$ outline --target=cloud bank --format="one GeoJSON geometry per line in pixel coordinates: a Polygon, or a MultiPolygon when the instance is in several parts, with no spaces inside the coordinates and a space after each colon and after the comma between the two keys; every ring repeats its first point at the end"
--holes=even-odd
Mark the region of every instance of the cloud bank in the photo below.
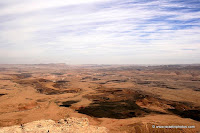
{"type": "Polygon", "coordinates": [[[5,1],[0,1],[0,63],[58,63],[62,62],[72,64],[159,64],[200,63],[200,0],[136,0],[72,0],[74,1],[64,0],[60,1],[54,0],[7,0],[5,1]]]}

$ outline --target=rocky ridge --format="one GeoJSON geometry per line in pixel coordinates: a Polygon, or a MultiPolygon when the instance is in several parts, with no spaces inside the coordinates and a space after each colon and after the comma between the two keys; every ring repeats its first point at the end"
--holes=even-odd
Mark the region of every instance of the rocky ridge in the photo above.
{"type": "Polygon", "coordinates": [[[100,127],[91,125],[89,125],[89,120],[86,118],[78,118],[72,117],[70,118],[62,119],[57,122],[56,122],[52,120],[43,120],[35,121],[21,125],[17,125],[13,126],[0,128],[0,133],[39,133],[107,133],[108,130],[104,127],[100,127]]]}

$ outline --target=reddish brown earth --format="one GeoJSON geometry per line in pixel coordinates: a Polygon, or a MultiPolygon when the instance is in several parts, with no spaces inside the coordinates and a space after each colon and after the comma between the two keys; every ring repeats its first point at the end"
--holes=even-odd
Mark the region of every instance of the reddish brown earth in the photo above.
{"type": "Polygon", "coordinates": [[[34,121],[51,119],[56,122],[62,119],[72,117],[84,117],[89,119],[91,125],[102,127],[106,127],[111,132],[125,132],[130,133],[135,132],[139,133],[164,132],[170,133],[183,132],[200,132],[200,65],[182,65],[160,66],[148,66],[93,65],[71,66],[63,64],[42,64],[40,65],[0,65],[0,126],[2,127],[25,124],[34,121]],[[169,129],[165,128],[152,128],[153,125],[158,126],[193,126],[193,128],[173,128],[169,129]]]}

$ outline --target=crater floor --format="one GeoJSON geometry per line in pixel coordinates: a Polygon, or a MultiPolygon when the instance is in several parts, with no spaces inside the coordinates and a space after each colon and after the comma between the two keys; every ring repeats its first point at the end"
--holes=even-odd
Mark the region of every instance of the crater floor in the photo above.
{"type": "Polygon", "coordinates": [[[40,120],[52,120],[57,122],[61,119],[73,117],[80,118],[87,118],[91,125],[101,127],[107,128],[109,132],[162,132],[195,132],[200,131],[200,71],[200,66],[196,65],[147,66],[121,65],[81,65],[73,66],[57,64],[41,64],[39,65],[0,65],[0,127],[4,127],[24,124],[40,120]],[[193,128],[173,128],[169,129],[163,128],[152,128],[153,125],[158,126],[193,126],[193,128]]]}

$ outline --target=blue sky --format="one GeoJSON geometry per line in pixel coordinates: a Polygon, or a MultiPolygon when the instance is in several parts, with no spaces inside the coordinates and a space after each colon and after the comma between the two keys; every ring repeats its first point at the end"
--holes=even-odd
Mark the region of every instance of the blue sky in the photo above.
{"type": "Polygon", "coordinates": [[[0,0],[0,63],[50,63],[88,64],[177,64],[200,63],[200,0],[112,0],[60,0],[0,0]]]}

